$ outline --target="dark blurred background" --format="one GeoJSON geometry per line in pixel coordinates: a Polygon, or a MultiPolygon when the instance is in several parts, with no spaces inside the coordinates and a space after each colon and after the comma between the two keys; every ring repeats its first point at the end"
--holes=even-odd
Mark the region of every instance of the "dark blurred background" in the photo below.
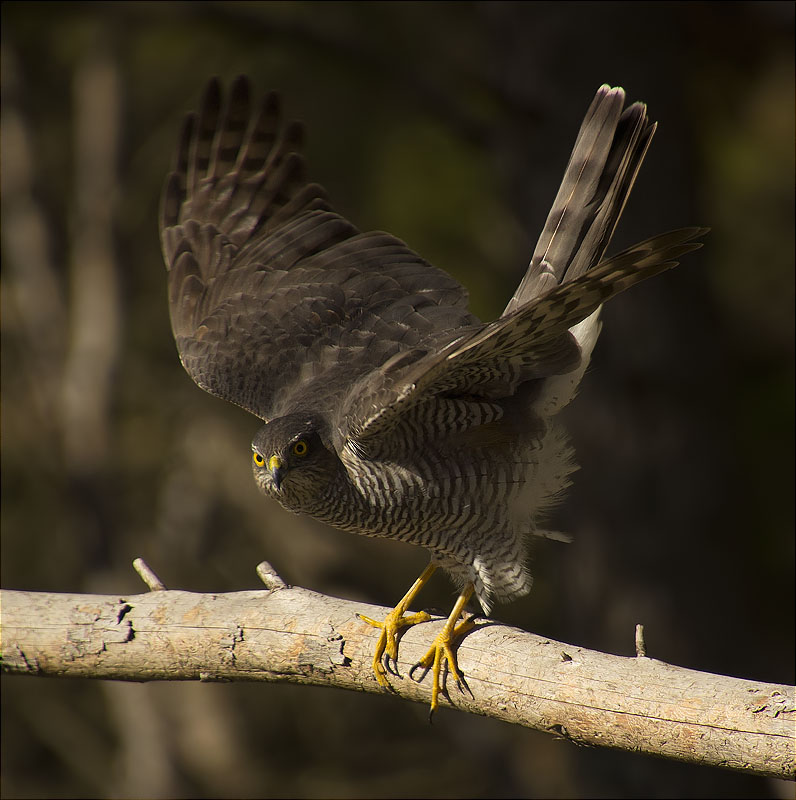
{"type": "MultiPolygon", "coordinates": [[[[544,541],[534,552],[535,588],[529,597],[496,611],[498,620],[584,647],[632,656],[634,623],[645,623],[649,655],[682,666],[763,681],[794,682],[793,409],[794,194],[793,3],[18,3],[2,5],[2,584],[4,588],[125,594],[144,591],[129,562],[143,555],[170,587],[211,593],[259,587],[253,567],[266,557],[288,582],[344,597],[391,605],[421,571],[427,556],[404,545],[352,536],[288,514],[258,494],[250,473],[250,442],[258,420],[198,390],[179,366],[169,326],[155,214],[182,115],[195,106],[207,77],[249,73],[258,90],[282,89],[288,114],[308,122],[311,176],[325,184],[336,207],[362,229],[387,229],[468,286],[476,314],[496,317],[521,277],[561,176],[583,115],[598,85],[609,81],[648,103],[660,126],[611,250],[682,224],[711,226],[705,248],[676,269],[609,303],[590,372],[567,416],[582,467],[553,524],[576,537],[570,546],[544,541]]],[[[3,676],[2,797],[792,797],[791,784],[598,749],[581,748],[539,733],[443,709],[429,727],[426,708],[383,696],[286,685],[122,684],[3,676]]],[[[453,588],[440,576],[421,598],[426,606],[448,609],[453,588]]]]}

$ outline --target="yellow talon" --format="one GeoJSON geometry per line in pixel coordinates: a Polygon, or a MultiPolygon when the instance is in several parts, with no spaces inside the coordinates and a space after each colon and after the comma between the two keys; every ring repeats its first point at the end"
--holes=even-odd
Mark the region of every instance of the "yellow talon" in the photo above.
{"type": "MultiPolygon", "coordinates": [[[[357,615],[364,622],[381,630],[372,661],[373,672],[380,686],[386,689],[392,689],[387,678],[388,670],[398,677],[397,658],[398,652],[397,635],[400,629],[431,620],[429,613],[421,612],[403,616],[419,591],[428,581],[436,570],[436,565],[430,564],[395,607],[381,622],[364,615],[357,615]],[[396,666],[390,669],[390,662],[396,666]]],[[[460,594],[448,619],[429,650],[410,672],[410,677],[416,668],[431,669],[433,679],[430,718],[438,707],[443,659],[447,662],[449,670],[461,691],[466,684],[457,666],[454,648],[455,642],[476,626],[471,617],[457,624],[465,606],[474,592],[474,588],[471,583],[460,594]]]]}
{"type": "Polygon", "coordinates": [[[358,615],[360,619],[370,625],[381,629],[381,633],[377,642],[372,663],[373,670],[377,680],[383,688],[392,689],[385,675],[388,670],[397,676],[397,640],[396,635],[400,629],[431,620],[430,615],[424,611],[406,617],[402,616],[403,612],[396,608],[388,614],[382,623],[364,615],[358,615]],[[387,656],[387,668],[382,660],[385,652],[387,656]],[[389,669],[390,660],[396,665],[396,669],[389,669]]]}
{"type": "Polygon", "coordinates": [[[430,615],[425,612],[420,612],[404,617],[405,613],[419,591],[428,581],[436,570],[436,565],[429,565],[391,612],[387,614],[383,622],[378,621],[364,615],[358,615],[361,620],[374,627],[380,628],[381,632],[375,649],[372,666],[377,681],[384,689],[392,689],[386,676],[387,670],[382,660],[386,651],[389,666],[390,658],[395,666],[391,672],[397,676],[397,635],[400,629],[430,620],[430,615]]]}
{"type": "Polygon", "coordinates": [[[472,617],[464,620],[459,625],[455,625],[473,592],[473,585],[468,585],[460,595],[448,619],[429,650],[415,666],[412,671],[418,667],[432,670],[432,695],[429,718],[430,720],[439,705],[438,697],[440,692],[443,656],[448,665],[448,668],[461,692],[466,683],[458,668],[455,653],[453,647],[457,640],[475,627],[472,617]]]}

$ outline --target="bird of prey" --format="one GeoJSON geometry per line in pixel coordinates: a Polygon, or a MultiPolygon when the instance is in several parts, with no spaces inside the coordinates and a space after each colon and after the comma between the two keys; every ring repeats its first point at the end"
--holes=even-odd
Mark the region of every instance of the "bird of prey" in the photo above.
{"type": "Polygon", "coordinates": [[[264,422],[252,441],[254,479],[263,492],[287,508],[353,533],[396,539],[423,547],[431,554],[428,567],[383,621],[360,618],[381,629],[372,665],[378,683],[389,689],[387,671],[396,661],[399,629],[429,619],[426,613],[406,614],[419,591],[439,567],[450,575],[460,591],[451,614],[420,665],[433,673],[431,711],[438,706],[443,664],[461,687],[454,646],[471,624],[463,609],[474,594],[486,615],[495,602],[508,602],[529,592],[532,580],[525,562],[528,536],[541,533],[540,519],[566,488],[575,462],[555,415],[571,400],[584,373],[600,329],[600,304],[636,283],[675,266],[679,257],[697,248],[705,229],[685,228],[658,235],[607,259],[604,255],[655,130],[641,102],[626,107],[624,89],[600,86],[584,119],[558,193],[522,281],[500,317],[486,324],[469,312],[466,288],[386,232],[362,232],[332,209],[321,186],[306,179],[301,125],[282,123],[279,98],[272,92],[253,104],[248,78],[234,80],[225,101],[217,79],[207,85],[198,114],[187,116],[163,194],[160,225],[172,327],[182,364],[200,388],[250,411],[264,422]]]}

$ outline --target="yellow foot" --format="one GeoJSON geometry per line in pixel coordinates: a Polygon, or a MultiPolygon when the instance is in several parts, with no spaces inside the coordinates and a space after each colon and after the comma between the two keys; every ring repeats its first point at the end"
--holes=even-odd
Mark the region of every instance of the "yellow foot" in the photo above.
{"type": "Polygon", "coordinates": [[[397,666],[397,635],[400,629],[430,620],[430,616],[425,611],[405,616],[404,615],[417,594],[436,570],[436,565],[430,564],[392,611],[388,613],[383,622],[378,621],[363,615],[356,615],[367,624],[382,629],[376,647],[372,663],[372,667],[378,683],[385,689],[392,689],[386,675],[388,670],[398,677],[397,666]],[[387,659],[382,659],[386,652],[387,659]]]}
{"type": "Polygon", "coordinates": [[[388,689],[392,689],[386,676],[387,671],[396,676],[400,676],[397,670],[397,634],[402,629],[432,619],[427,612],[420,612],[407,616],[403,616],[404,610],[397,607],[388,613],[383,622],[376,621],[364,615],[358,615],[361,620],[374,627],[381,628],[381,633],[377,642],[372,663],[372,667],[377,680],[382,687],[388,689]]]}
{"type": "MultiPolygon", "coordinates": [[[[398,643],[398,634],[400,630],[432,619],[428,613],[420,612],[404,616],[417,594],[436,570],[436,565],[430,564],[396,606],[381,622],[361,614],[357,615],[362,621],[381,630],[372,661],[372,668],[379,685],[388,690],[392,689],[387,677],[387,672],[399,677],[397,669],[398,643]]],[[[410,672],[410,679],[417,668],[425,669],[423,678],[430,668],[433,680],[429,720],[438,707],[442,681],[443,659],[460,690],[469,689],[458,667],[455,655],[455,647],[458,640],[476,626],[471,617],[462,621],[457,625],[465,607],[475,590],[471,583],[461,592],[448,619],[429,650],[410,672]]]]}
{"type": "Polygon", "coordinates": [[[472,617],[464,620],[459,624],[455,625],[472,593],[474,588],[470,585],[460,595],[448,619],[429,650],[419,662],[410,670],[410,678],[416,669],[421,668],[425,670],[424,675],[431,669],[432,673],[432,696],[429,717],[430,722],[439,704],[443,659],[447,664],[448,670],[456,682],[458,689],[463,692],[465,687],[469,693],[469,688],[458,668],[454,647],[457,641],[476,626],[472,617]]]}

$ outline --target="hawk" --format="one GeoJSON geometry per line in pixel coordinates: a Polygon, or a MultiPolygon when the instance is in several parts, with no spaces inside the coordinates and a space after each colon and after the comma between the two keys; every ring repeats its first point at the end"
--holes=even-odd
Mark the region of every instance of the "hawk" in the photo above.
{"type": "Polygon", "coordinates": [[[584,373],[600,329],[600,305],[636,283],[675,266],[680,256],[699,247],[705,229],[689,227],[656,236],[607,259],[604,255],[655,130],[641,102],[626,107],[624,89],[600,86],[584,119],[558,193],[522,281],[500,317],[486,324],[469,312],[466,288],[386,232],[362,232],[332,209],[322,188],[306,178],[301,125],[282,123],[279,98],[274,92],[253,104],[248,78],[233,81],[225,102],[218,79],[207,84],[198,114],[187,116],[163,194],[160,221],[162,249],[167,269],[171,324],[183,367],[201,388],[250,411],[264,422],[252,441],[254,479],[262,491],[285,507],[354,533],[396,539],[423,547],[431,554],[428,567],[383,621],[360,618],[381,629],[372,664],[377,682],[388,689],[387,672],[396,661],[398,630],[429,618],[425,612],[406,615],[418,592],[438,568],[448,573],[461,591],[448,619],[420,665],[433,673],[431,712],[438,706],[443,663],[461,687],[454,646],[471,624],[463,609],[474,594],[486,615],[494,604],[527,595],[532,584],[525,557],[528,535],[543,534],[539,520],[566,488],[575,461],[555,415],[571,400],[584,373]]]}

